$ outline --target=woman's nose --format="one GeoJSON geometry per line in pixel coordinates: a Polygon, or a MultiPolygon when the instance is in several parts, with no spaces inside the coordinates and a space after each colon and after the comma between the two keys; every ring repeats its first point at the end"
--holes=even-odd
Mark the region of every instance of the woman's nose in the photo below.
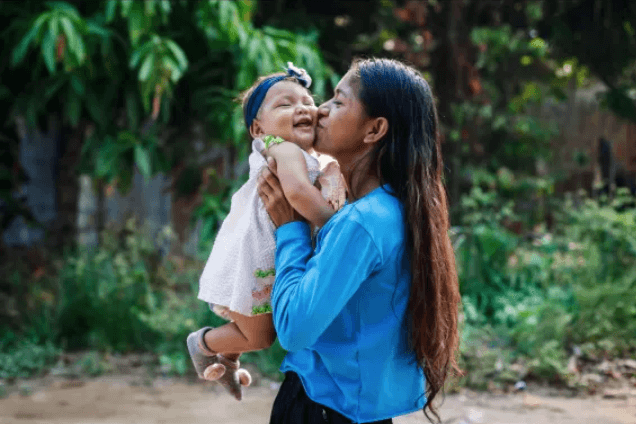
{"type": "Polygon", "coordinates": [[[318,119],[325,117],[329,115],[329,109],[326,103],[324,104],[323,104],[318,107],[317,114],[318,119]]]}

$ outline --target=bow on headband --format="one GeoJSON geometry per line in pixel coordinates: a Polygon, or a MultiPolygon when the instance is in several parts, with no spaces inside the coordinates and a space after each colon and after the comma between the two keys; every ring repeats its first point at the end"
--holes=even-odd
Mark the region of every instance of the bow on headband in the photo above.
{"type": "Polygon", "coordinates": [[[245,108],[245,123],[248,130],[257,114],[264,99],[269,89],[275,84],[289,77],[293,77],[297,79],[303,87],[308,88],[310,87],[312,80],[305,70],[294,66],[292,62],[287,62],[286,75],[273,76],[264,80],[255,88],[250,97],[245,108]]]}

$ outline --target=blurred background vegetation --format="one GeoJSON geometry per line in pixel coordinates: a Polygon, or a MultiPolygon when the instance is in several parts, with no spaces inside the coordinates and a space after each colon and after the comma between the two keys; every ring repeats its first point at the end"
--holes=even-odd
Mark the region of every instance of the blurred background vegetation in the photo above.
{"type": "MultiPolygon", "coordinates": [[[[219,224],[229,209],[230,196],[244,180],[248,146],[241,111],[234,99],[260,75],[278,71],[288,60],[310,71],[317,100],[326,99],[354,57],[379,56],[401,59],[418,68],[433,87],[439,107],[455,243],[463,298],[461,363],[466,372],[459,383],[480,388],[505,388],[523,378],[586,389],[621,374],[636,379],[636,366],[603,365],[601,376],[589,377],[602,363],[636,359],[636,226],[633,183],[636,159],[636,8],[625,0],[574,0],[566,2],[517,0],[417,1],[202,1],[44,1],[0,2],[0,75],[0,232],[8,229],[17,219],[45,233],[41,242],[24,246],[1,243],[0,276],[0,379],[26,378],[48,372],[65,352],[90,352],[81,365],[85,374],[108,372],[108,355],[150,351],[161,374],[193,374],[184,343],[187,333],[206,325],[223,323],[196,299],[198,278],[219,224]],[[56,134],[57,218],[43,223],[23,195],[30,176],[23,165],[24,140],[35,132],[56,134]],[[120,219],[117,225],[107,225],[105,201],[132,191],[137,173],[146,179],[167,175],[172,205],[171,224],[154,231],[135,215],[120,219]],[[622,155],[602,159],[597,141],[608,134],[601,121],[593,134],[581,122],[574,149],[563,143],[568,122],[564,120],[576,96],[598,86],[593,101],[600,109],[590,120],[611,116],[624,140],[622,155]],[[100,242],[88,246],[78,235],[78,210],[82,208],[80,176],[89,182],[97,203],[92,223],[100,242]],[[222,149],[224,161],[203,163],[200,158],[211,150],[222,149]],[[182,247],[189,231],[195,233],[196,249],[191,253],[182,247]],[[194,137],[192,127],[200,128],[204,137],[194,137]]],[[[243,357],[275,378],[284,351],[278,346],[243,357]]]]}

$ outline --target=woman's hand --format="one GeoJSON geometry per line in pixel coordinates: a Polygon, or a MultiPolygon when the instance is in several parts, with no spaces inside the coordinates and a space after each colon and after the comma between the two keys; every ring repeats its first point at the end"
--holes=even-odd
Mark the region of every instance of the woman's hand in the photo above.
{"type": "Polygon", "coordinates": [[[258,178],[258,193],[265,206],[266,209],[276,228],[293,221],[304,221],[303,217],[293,209],[285,197],[281,186],[276,174],[276,161],[272,158],[268,158],[267,162],[268,166],[263,168],[258,178]]]}

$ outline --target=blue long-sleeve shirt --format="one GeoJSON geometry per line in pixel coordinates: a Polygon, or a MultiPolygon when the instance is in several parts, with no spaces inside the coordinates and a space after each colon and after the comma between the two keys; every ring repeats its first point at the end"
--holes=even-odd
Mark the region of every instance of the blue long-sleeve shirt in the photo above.
{"type": "Polygon", "coordinates": [[[326,223],[317,236],[315,250],[312,251],[309,225],[299,222],[289,223],[277,228],[276,279],[271,296],[274,322],[280,343],[288,352],[281,367],[282,372],[290,370],[298,374],[309,397],[314,401],[334,409],[355,422],[376,421],[412,412],[423,407],[426,401],[424,375],[408,342],[407,306],[410,290],[410,270],[406,247],[403,209],[399,201],[385,190],[386,186],[377,189],[353,203],[346,205],[326,223]]]}

